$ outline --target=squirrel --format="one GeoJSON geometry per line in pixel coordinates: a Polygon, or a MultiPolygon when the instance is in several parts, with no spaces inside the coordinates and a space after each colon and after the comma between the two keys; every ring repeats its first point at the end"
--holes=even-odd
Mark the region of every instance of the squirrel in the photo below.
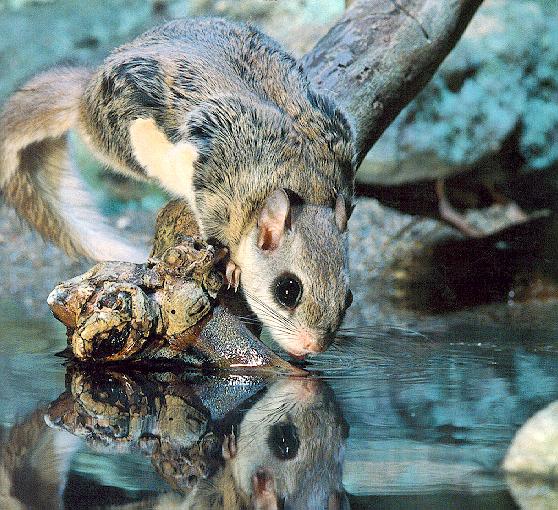
{"type": "Polygon", "coordinates": [[[136,179],[155,181],[172,194],[186,199],[194,214],[204,239],[230,252],[225,274],[230,286],[241,287],[252,310],[282,348],[296,358],[323,351],[330,345],[352,299],[348,274],[347,221],[353,208],[355,161],[354,136],[347,116],[332,99],[313,90],[300,64],[273,40],[251,25],[214,18],[176,20],[150,30],[112,52],[98,69],[59,67],[34,77],[8,99],[0,115],[0,190],[5,200],[41,235],[62,247],[70,255],[84,255],[95,260],[145,261],[146,255],[122,241],[94,210],[72,161],[68,132],[73,129],[97,158],[111,169],[136,179]]]}

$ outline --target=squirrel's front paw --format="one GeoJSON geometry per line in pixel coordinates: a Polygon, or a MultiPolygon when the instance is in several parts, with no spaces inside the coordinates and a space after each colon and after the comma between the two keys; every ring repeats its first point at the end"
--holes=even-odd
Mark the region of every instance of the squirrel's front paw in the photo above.
{"type": "Polygon", "coordinates": [[[225,460],[229,460],[235,457],[237,453],[237,445],[236,438],[234,432],[231,432],[231,434],[225,435],[222,446],[222,455],[225,460]]]}
{"type": "Polygon", "coordinates": [[[228,288],[234,287],[236,293],[240,284],[240,279],[241,271],[240,267],[235,264],[232,260],[229,260],[226,265],[225,275],[228,288]]]}

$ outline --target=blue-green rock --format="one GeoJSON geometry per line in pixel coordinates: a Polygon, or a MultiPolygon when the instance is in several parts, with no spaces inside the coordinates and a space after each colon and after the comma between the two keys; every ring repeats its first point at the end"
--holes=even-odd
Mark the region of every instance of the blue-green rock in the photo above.
{"type": "Polygon", "coordinates": [[[546,12],[540,4],[532,1],[515,1],[492,0],[482,6],[453,52],[448,57],[432,80],[413,102],[404,109],[367,158],[361,176],[365,181],[378,184],[395,184],[429,178],[446,177],[464,168],[469,168],[488,156],[497,154],[511,135],[517,133],[517,151],[524,160],[526,169],[544,169],[558,164],[558,11],[546,12]],[[419,161],[416,165],[401,165],[408,159],[419,161]],[[425,154],[432,163],[425,166],[425,154]]]}

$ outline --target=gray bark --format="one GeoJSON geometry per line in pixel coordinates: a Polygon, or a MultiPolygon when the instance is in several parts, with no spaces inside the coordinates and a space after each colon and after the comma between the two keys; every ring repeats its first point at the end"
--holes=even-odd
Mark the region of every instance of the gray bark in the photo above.
{"type": "Polygon", "coordinates": [[[401,110],[418,94],[459,39],[482,0],[354,0],[343,16],[303,59],[303,65],[317,88],[332,95],[352,118],[356,132],[357,160],[359,165],[368,151],[401,110]]]}

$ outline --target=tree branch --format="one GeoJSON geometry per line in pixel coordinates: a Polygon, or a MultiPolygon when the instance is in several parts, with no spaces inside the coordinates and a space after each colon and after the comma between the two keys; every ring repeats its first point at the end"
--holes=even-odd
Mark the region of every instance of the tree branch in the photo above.
{"type": "Polygon", "coordinates": [[[431,78],[435,71],[459,39],[482,0],[355,0],[343,16],[303,59],[305,70],[317,88],[332,95],[350,115],[354,123],[359,165],[372,146],[397,115],[418,93],[431,78]]]}

